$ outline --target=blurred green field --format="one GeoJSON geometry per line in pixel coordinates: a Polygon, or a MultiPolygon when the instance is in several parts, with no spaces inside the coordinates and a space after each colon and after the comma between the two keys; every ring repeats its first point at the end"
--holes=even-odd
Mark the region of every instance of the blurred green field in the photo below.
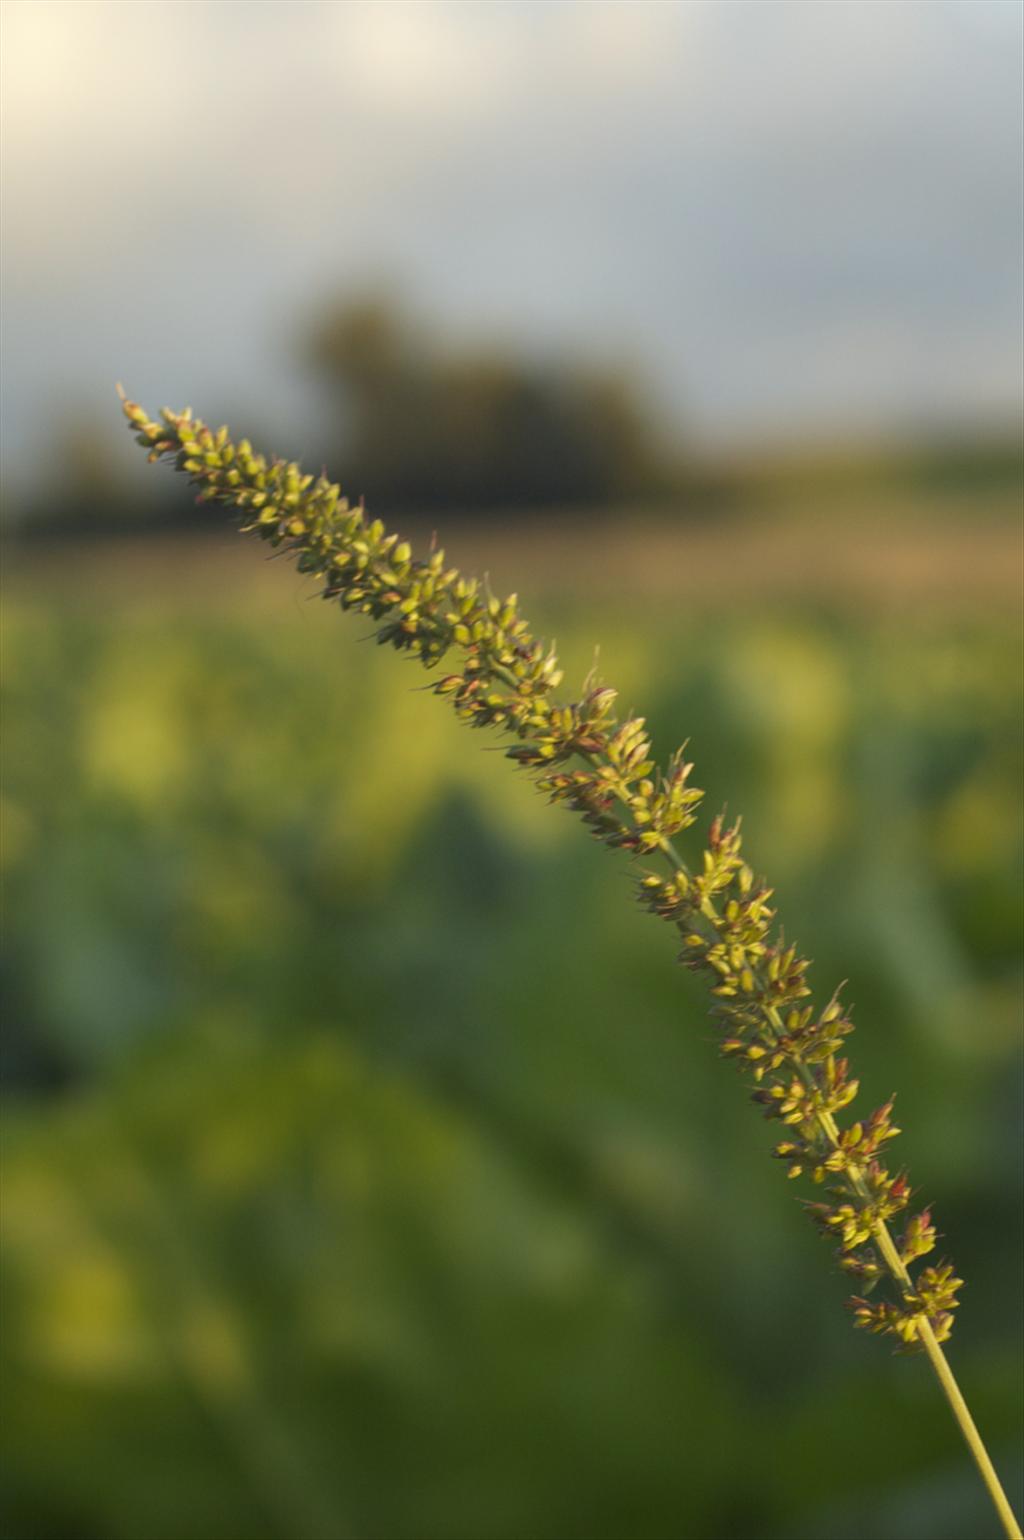
{"type": "MultiPolygon", "coordinates": [[[[996,1526],[927,1366],[853,1333],[842,1309],[845,1287],[767,1150],[773,1137],[715,1051],[701,987],[674,965],[671,935],[631,903],[629,873],[426,692],[414,667],[357,640],[366,627],[312,603],[295,575],[241,545],[173,542],[56,549],[16,562],[4,605],[6,1008],[4,1154],[3,1533],[12,1540],[408,1540],[983,1540],[996,1526]]],[[[769,875],[822,996],[847,977],[860,1028],[850,1045],[866,1109],[897,1089],[902,1159],[936,1215],[967,1288],[951,1357],[1015,1500],[1019,1500],[1021,746],[1019,628],[1007,565],[969,527],[934,535],[951,553],[941,580],[927,532],[907,535],[902,569],[884,554],[880,522],[825,584],[804,545],[782,530],[757,561],[733,532],[654,540],[630,570],[592,533],[587,582],[572,582],[572,535],[503,539],[508,568],[541,632],[557,636],[573,682],[593,663],[652,724],[663,752],[688,737],[709,808],[742,811],[752,861],[769,875]]]]}

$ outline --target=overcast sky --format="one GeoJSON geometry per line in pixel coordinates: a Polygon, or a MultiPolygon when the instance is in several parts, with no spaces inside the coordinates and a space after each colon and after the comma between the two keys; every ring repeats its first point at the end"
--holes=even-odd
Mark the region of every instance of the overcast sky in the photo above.
{"type": "Polygon", "coordinates": [[[40,452],[46,411],[110,413],[115,379],[145,401],[277,418],[300,451],[314,391],[296,351],[297,329],[326,294],[389,281],[453,336],[489,333],[556,356],[580,352],[636,362],[690,433],[721,442],[1011,423],[1021,406],[1022,5],[1016,0],[476,0],[460,3],[277,3],[273,0],[6,0],[3,9],[4,449],[13,463],[40,452]]]}

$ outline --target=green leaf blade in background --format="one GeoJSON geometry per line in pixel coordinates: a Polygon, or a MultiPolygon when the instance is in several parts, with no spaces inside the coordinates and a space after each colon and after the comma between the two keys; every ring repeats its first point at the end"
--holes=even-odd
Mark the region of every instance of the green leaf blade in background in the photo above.
{"type": "MultiPolygon", "coordinates": [[[[307,1540],[509,1540],[890,1534],[982,1537],[993,1530],[924,1370],[835,1328],[842,1279],[821,1282],[818,1243],[765,1153],[770,1137],[713,1051],[705,1005],[673,964],[671,942],[629,904],[629,878],[542,805],[501,759],[465,741],[417,680],[259,567],[228,564],[215,583],[169,584],[170,560],[134,562],[130,585],[95,553],[86,584],[42,560],[19,575],[6,608],[7,1111],[5,1121],[6,1531],[20,1540],[307,1540]]],[[[1009,1136],[1017,1029],[1020,823],[1014,626],[997,611],[948,617],[804,605],[677,608],[642,596],[596,597],[583,586],[545,601],[564,654],[582,677],[600,639],[603,662],[666,745],[685,737],[715,797],[743,810],[752,861],[770,871],[821,981],[851,977],[862,1078],[875,1101],[897,1088],[913,1171],[941,1201],[948,1242],[968,1280],[956,1359],[998,1461],[1012,1475],[1019,1188],[1009,1136]]]]}

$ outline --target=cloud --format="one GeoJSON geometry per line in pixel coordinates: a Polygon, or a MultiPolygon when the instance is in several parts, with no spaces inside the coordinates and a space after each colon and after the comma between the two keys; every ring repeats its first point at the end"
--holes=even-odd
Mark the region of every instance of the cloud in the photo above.
{"type": "Polygon", "coordinates": [[[700,430],[716,436],[933,418],[967,421],[1014,410],[1019,399],[1021,11],[993,0],[891,6],[835,3],[528,3],[218,3],[214,0],[9,0],[4,11],[3,147],[5,320],[10,378],[6,417],[15,449],[60,378],[72,398],[123,372],[144,383],[190,378],[188,392],[257,397],[295,415],[307,399],[284,349],[289,326],[328,287],[390,275],[452,329],[488,324],[534,346],[640,355],[700,430]]]}

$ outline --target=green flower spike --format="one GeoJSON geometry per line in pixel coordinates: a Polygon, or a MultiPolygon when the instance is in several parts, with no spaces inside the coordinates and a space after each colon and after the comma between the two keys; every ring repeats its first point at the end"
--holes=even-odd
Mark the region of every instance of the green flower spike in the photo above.
{"type": "Polygon", "coordinates": [[[853,1022],[836,994],[818,1011],[810,1002],[806,961],[775,932],[771,893],[743,858],[740,823],[712,819],[705,851],[697,864],[684,861],[673,840],[693,825],[704,794],[688,782],[692,769],[681,750],[659,769],[641,717],[614,715],[616,691],[596,683],[569,704],[553,698],[563,676],[554,649],[533,637],[513,595],[501,600],[445,563],[443,550],[415,560],[409,545],[343,498],[337,485],[278,459],[270,460],[192,416],[165,409],[157,421],[122,395],[124,414],[151,462],[167,458],[198,487],[198,500],[227,503],[241,516],[243,529],[293,553],[299,571],[319,577],[324,597],[377,622],[377,639],[433,668],[445,659],[448,669],[432,685],[468,726],[495,729],[516,741],[506,752],[550,799],[576,812],[597,840],[663,864],[639,877],[639,901],[676,930],[684,965],[705,976],[720,1032],[720,1051],[753,1081],[752,1100],[785,1131],[774,1152],[794,1179],[807,1175],[828,1197],[806,1207],[861,1291],[850,1300],[855,1325],[895,1338],[900,1351],[924,1351],[932,1362],[1009,1536],[1022,1536],[940,1345],[950,1337],[960,1282],[949,1262],[910,1271],[936,1244],[929,1209],[908,1218],[898,1241],[889,1228],[913,1195],[905,1177],[884,1165],[885,1146],[901,1131],[892,1124],[892,1099],[863,1119],[839,1124],[859,1091],[842,1048],[853,1022]]]}

